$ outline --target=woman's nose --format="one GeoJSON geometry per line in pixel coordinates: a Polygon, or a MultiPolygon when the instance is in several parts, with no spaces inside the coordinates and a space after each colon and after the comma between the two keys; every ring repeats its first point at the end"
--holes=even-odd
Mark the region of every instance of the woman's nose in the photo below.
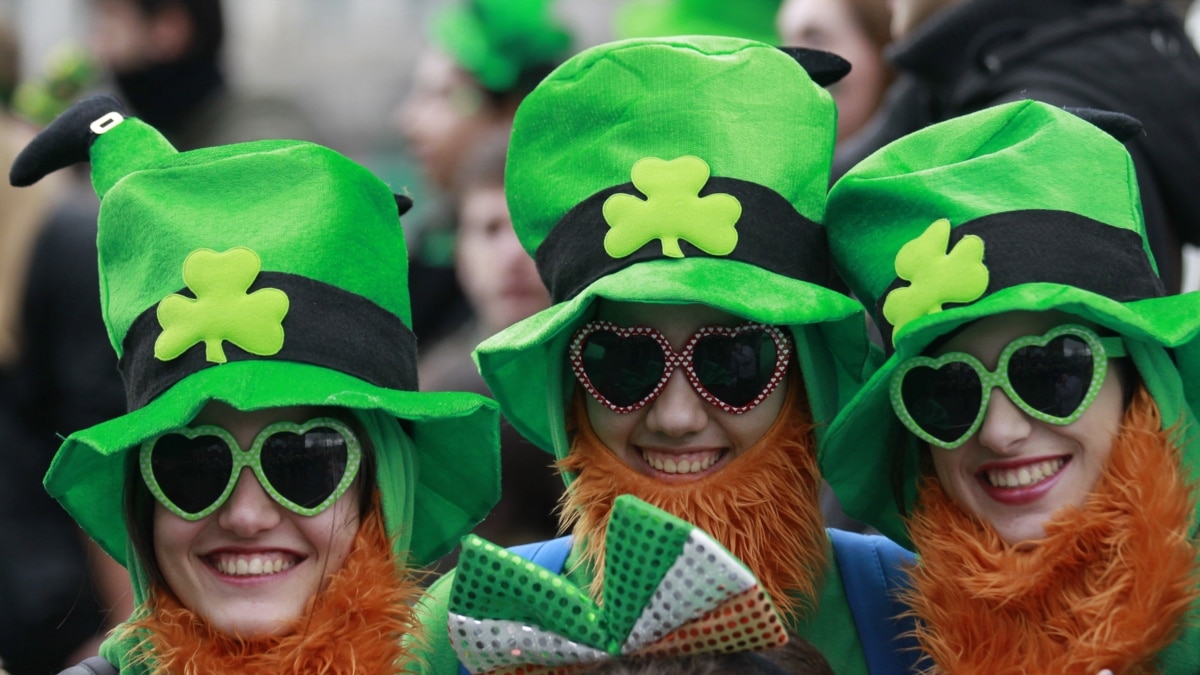
{"type": "Polygon", "coordinates": [[[695,390],[682,371],[678,368],[672,374],[659,396],[650,404],[646,419],[646,425],[649,430],[672,437],[679,437],[702,431],[708,423],[708,405],[695,390]]]}
{"type": "Polygon", "coordinates": [[[980,444],[995,452],[1005,454],[1015,451],[1033,430],[1033,420],[1016,406],[1000,388],[994,388],[990,393],[984,419],[977,435],[980,444]]]}
{"type": "Polygon", "coordinates": [[[219,525],[241,537],[251,537],[261,532],[269,530],[278,525],[281,519],[280,505],[275,502],[262,486],[250,468],[244,466],[229,500],[218,509],[217,516],[219,525]]]}

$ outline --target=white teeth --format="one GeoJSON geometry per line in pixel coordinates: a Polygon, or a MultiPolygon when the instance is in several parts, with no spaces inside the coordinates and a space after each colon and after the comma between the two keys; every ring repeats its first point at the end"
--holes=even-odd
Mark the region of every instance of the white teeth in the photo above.
{"type": "Polygon", "coordinates": [[[1016,470],[989,469],[986,473],[987,481],[994,487],[1026,487],[1040,482],[1055,475],[1065,464],[1065,460],[1060,458],[1022,467],[1016,470]]]}
{"type": "Polygon", "coordinates": [[[234,576],[258,576],[278,573],[295,565],[295,561],[273,556],[268,557],[260,556],[243,557],[239,556],[228,557],[223,556],[212,559],[214,566],[223,574],[234,576]]]}
{"type": "Polygon", "coordinates": [[[664,473],[679,474],[687,474],[701,472],[711,467],[720,458],[720,452],[705,453],[702,457],[690,459],[664,455],[660,453],[652,453],[643,451],[643,459],[653,468],[664,473]]]}

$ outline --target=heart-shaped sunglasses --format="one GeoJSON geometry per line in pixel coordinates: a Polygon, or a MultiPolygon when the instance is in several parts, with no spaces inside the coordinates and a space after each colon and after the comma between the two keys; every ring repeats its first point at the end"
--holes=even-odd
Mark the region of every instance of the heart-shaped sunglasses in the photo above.
{"type": "Polygon", "coordinates": [[[984,419],[991,389],[999,387],[1018,408],[1035,419],[1058,425],[1071,424],[1081,417],[1094,400],[1105,378],[1109,359],[1127,355],[1121,337],[1099,337],[1091,328],[1065,323],[1041,335],[1017,338],[1004,347],[999,356],[996,369],[990,372],[976,357],[960,352],[949,353],[936,358],[918,356],[907,359],[896,370],[890,383],[891,404],[900,421],[914,434],[929,444],[948,449],[957,448],[978,431],[984,419]]]}
{"type": "Polygon", "coordinates": [[[260,431],[249,448],[243,450],[231,433],[222,427],[211,425],[176,429],[142,443],[140,454],[140,467],[143,480],[157,500],[173,514],[190,521],[200,520],[214,512],[230,498],[243,467],[250,467],[264,489],[277,503],[302,516],[315,516],[331,506],[352,484],[361,463],[362,452],[360,442],[352,430],[339,419],[322,417],[300,424],[284,421],[271,424],[260,431]]]}
{"type": "Polygon", "coordinates": [[[682,368],[689,382],[704,400],[726,412],[737,414],[753,409],[773,392],[787,372],[792,346],[783,330],[766,324],[746,323],[735,326],[708,326],[700,328],[688,339],[682,351],[676,352],[667,337],[649,326],[619,326],[606,321],[592,321],[578,329],[571,340],[568,357],[577,379],[595,400],[617,413],[631,413],[649,404],[660,394],[676,369],[682,368]]]}

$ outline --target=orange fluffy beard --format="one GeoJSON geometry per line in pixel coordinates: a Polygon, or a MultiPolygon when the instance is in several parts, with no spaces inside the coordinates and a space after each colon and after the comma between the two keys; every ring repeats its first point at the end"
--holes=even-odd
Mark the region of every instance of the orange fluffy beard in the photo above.
{"type": "Polygon", "coordinates": [[[713,475],[691,483],[667,484],[640,473],[625,464],[604,445],[589,426],[583,395],[577,391],[566,424],[573,441],[568,456],[556,463],[559,470],[577,475],[564,494],[561,517],[563,530],[572,528],[577,541],[584,542],[582,561],[594,570],[593,595],[598,597],[603,581],[604,537],[613,502],[618,495],[630,494],[693,524],[710,534],[753,571],[775,604],[789,617],[815,609],[817,592],[825,566],[827,540],[818,501],[819,475],[816,465],[813,427],[800,384],[793,378],[782,411],[770,430],[754,445],[713,475]]]}
{"type": "Polygon", "coordinates": [[[332,575],[326,588],[309,601],[305,615],[297,620],[293,630],[284,635],[255,639],[245,639],[219,632],[194,612],[182,606],[172,593],[156,587],[150,596],[148,617],[129,625],[127,629],[146,636],[143,661],[153,674],[248,673],[268,674],[285,673],[396,673],[409,661],[417,626],[412,608],[421,591],[417,582],[397,566],[378,508],[373,508],[362,522],[351,552],[338,572],[332,575]]]}
{"type": "Polygon", "coordinates": [[[924,651],[937,663],[936,673],[1078,673],[1092,675],[1107,667],[1117,673],[1154,673],[1154,656],[1175,639],[1183,617],[1197,597],[1200,574],[1195,546],[1188,536],[1193,526],[1194,497],[1181,469],[1180,454],[1168,431],[1161,431],[1158,409],[1144,389],[1139,388],[1100,479],[1083,506],[1060,509],[1045,525],[1046,538],[1016,546],[1005,544],[989,525],[957,508],[933,477],[925,480],[919,494],[919,508],[909,525],[921,562],[912,573],[913,587],[907,598],[919,620],[918,638],[924,651]]]}

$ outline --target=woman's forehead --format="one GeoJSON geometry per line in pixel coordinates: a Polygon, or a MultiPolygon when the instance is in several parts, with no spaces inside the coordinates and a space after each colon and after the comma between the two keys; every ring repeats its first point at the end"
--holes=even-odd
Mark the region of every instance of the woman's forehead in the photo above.
{"type": "Polygon", "coordinates": [[[704,304],[663,304],[600,300],[597,306],[596,318],[606,320],[621,326],[640,325],[653,327],[663,332],[673,329],[684,330],[693,330],[703,326],[716,325],[732,325],[746,321],[741,317],[704,304]]]}

